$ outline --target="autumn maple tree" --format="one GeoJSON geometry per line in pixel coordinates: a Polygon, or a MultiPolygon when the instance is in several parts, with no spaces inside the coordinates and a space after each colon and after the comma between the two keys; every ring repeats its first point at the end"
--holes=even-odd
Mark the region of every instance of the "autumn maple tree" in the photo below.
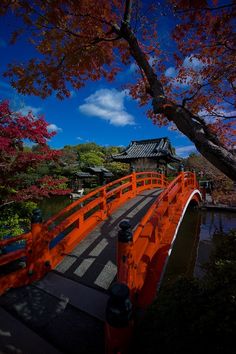
{"type": "Polygon", "coordinates": [[[59,98],[69,97],[71,86],[78,89],[85,85],[87,80],[113,79],[117,73],[134,60],[137,66],[135,83],[127,83],[132,96],[139,99],[140,105],[147,105],[148,116],[159,124],[172,124],[192,141],[201,154],[231,179],[236,179],[236,158],[233,153],[235,114],[235,91],[236,87],[235,62],[235,16],[236,6],[235,2],[224,2],[216,0],[187,0],[163,2],[130,0],[102,0],[98,1],[92,0],[3,0],[0,11],[3,16],[11,11],[13,15],[22,18],[22,27],[12,35],[12,42],[26,29],[26,34],[30,34],[29,40],[39,53],[27,63],[12,63],[5,74],[9,77],[12,84],[20,93],[38,95],[44,98],[55,92],[59,98]],[[168,41],[172,40],[173,50],[167,51],[159,40],[160,18],[167,14],[172,19],[174,30],[168,41]],[[172,74],[167,74],[171,62],[172,74]]]}
{"type": "Polygon", "coordinates": [[[50,149],[46,143],[55,133],[48,131],[48,123],[41,117],[37,118],[30,112],[26,115],[11,110],[7,101],[0,102],[0,166],[1,170],[0,179],[0,208],[13,202],[19,202],[46,197],[50,195],[66,194],[68,191],[65,184],[66,178],[54,178],[51,176],[44,176],[40,178],[35,178],[31,179],[28,177],[33,176],[34,169],[42,163],[55,161],[60,157],[60,152],[50,149]],[[35,151],[25,149],[23,144],[28,142],[37,144],[37,150],[35,151]]]}

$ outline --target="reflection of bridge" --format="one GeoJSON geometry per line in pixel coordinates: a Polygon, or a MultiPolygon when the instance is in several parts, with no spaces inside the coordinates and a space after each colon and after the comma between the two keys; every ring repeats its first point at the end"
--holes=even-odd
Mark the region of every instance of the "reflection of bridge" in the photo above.
{"type": "Polygon", "coordinates": [[[181,172],[170,184],[163,175],[153,172],[142,172],[129,175],[95,190],[68,206],[59,213],[43,223],[39,212],[34,213],[31,232],[12,239],[0,241],[0,247],[4,249],[19,240],[25,247],[1,255],[0,260],[2,275],[0,279],[0,290],[3,294],[7,289],[29,284],[42,278],[35,286],[54,296],[67,296],[71,304],[90,315],[106,321],[106,349],[108,353],[125,352],[132,327],[132,315],[136,308],[145,308],[155,297],[157,285],[160,281],[168,256],[171,251],[173,242],[186,209],[190,202],[198,203],[201,197],[197,187],[195,174],[191,172],[181,172]],[[107,296],[110,289],[110,297],[107,296]]]}

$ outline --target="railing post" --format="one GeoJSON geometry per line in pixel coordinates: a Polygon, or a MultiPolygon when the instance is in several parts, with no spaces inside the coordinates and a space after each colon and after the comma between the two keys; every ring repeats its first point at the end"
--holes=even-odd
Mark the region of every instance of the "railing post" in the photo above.
{"type": "Polygon", "coordinates": [[[103,187],[103,188],[101,192],[102,199],[101,212],[101,219],[104,220],[106,219],[107,215],[107,203],[106,196],[107,198],[106,193],[107,195],[106,191],[106,187],[103,187]]]}
{"type": "Polygon", "coordinates": [[[135,169],[136,168],[132,167],[132,178],[131,176],[132,182],[132,187],[133,197],[135,197],[137,193],[137,181],[135,169]]]}
{"type": "Polygon", "coordinates": [[[164,188],[165,187],[164,178],[164,173],[163,169],[160,168],[159,171],[161,175],[161,187],[164,188]]]}
{"type": "Polygon", "coordinates": [[[197,188],[197,180],[196,173],[195,169],[192,170],[193,176],[193,184],[194,188],[197,188]]]}
{"type": "Polygon", "coordinates": [[[133,318],[132,320],[133,309],[131,301],[129,296],[130,292],[128,287],[124,284],[120,283],[114,283],[110,290],[110,297],[108,300],[106,310],[105,337],[106,354],[111,354],[115,353],[128,354],[133,330],[133,318]]]}
{"type": "Polygon", "coordinates": [[[31,234],[32,236],[30,244],[28,248],[28,254],[27,258],[28,268],[28,275],[31,276],[34,274],[34,267],[37,256],[36,251],[37,253],[37,248],[38,238],[39,238],[42,231],[42,214],[40,209],[34,209],[33,212],[31,219],[31,234]]]}
{"type": "Polygon", "coordinates": [[[131,230],[131,226],[129,221],[123,220],[119,225],[120,229],[118,233],[117,259],[117,277],[118,281],[119,281],[126,284],[126,285],[130,287],[133,284],[129,284],[135,280],[131,278],[134,276],[130,274],[132,261],[133,257],[133,235],[131,230]]]}
{"type": "Polygon", "coordinates": [[[31,249],[29,253],[29,257],[28,274],[30,276],[34,279],[38,279],[44,275],[48,271],[51,269],[51,260],[49,250],[49,241],[47,238],[47,233],[43,234],[42,214],[40,209],[35,209],[32,216],[31,220],[31,224],[32,244],[31,249]]]}
{"type": "Polygon", "coordinates": [[[181,177],[181,190],[183,194],[185,188],[184,173],[184,167],[185,166],[181,165],[179,167],[179,173],[181,177]]]}

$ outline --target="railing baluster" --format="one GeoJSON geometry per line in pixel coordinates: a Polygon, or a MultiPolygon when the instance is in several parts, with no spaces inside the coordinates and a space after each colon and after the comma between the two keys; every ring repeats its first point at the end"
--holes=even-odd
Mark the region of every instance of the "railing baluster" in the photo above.
{"type": "Polygon", "coordinates": [[[134,170],[131,176],[132,184],[132,191],[133,197],[135,197],[137,193],[137,179],[135,171],[134,170]]]}
{"type": "Polygon", "coordinates": [[[107,216],[107,194],[106,187],[104,186],[101,192],[102,201],[101,206],[101,216],[102,220],[105,220],[107,216]]]}
{"type": "Polygon", "coordinates": [[[35,209],[34,208],[33,213],[31,220],[31,233],[32,237],[30,243],[31,249],[28,250],[27,264],[28,270],[28,275],[31,276],[33,275],[34,271],[35,262],[37,261],[39,248],[40,237],[42,230],[42,214],[40,209],[35,209]]]}

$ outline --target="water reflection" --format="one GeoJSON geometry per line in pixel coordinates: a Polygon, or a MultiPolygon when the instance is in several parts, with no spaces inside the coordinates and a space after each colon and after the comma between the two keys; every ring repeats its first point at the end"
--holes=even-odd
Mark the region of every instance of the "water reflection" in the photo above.
{"type": "Polygon", "coordinates": [[[178,231],[174,245],[166,267],[165,273],[162,282],[162,287],[170,284],[174,282],[177,278],[181,276],[190,277],[193,275],[195,263],[197,256],[197,249],[199,241],[200,228],[201,222],[201,215],[198,209],[191,207],[189,207],[186,212],[178,231]]]}
{"type": "Polygon", "coordinates": [[[236,213],[223,211],[216,211],[200,210],[189,207],[186,212],[178,232],[174,246],[166,268],[165,274],[161,285],[164,286],[175,281],[180,276],[190,277],[194,276],[197,277],[201,277],[204,275],[204,271],[202,267],[208,260],[213,246],[212,238],[215,232],[226,232],[236,227],[236,213]]]}
{"type": "Polygon", "coordinates": [[[38,207],[42,210],[42,214],[43,218],[44,221],[48,219],[52,216],[59,212],[59,211],[67,206],[73,202],[74,201],[70,199],[69,196],[54,196],[56,197],[46,198],[38,202],[38,207]]]}
{"type": "Polygon", "coordinates": [[[215,232],[221,232],[219,233],[227,232],[232,229],[236,227],[236,214],[232,212],[220,211],[209,211],[198,211],[201,215],[201,223],[198,248],[194,271],[194,276],[200,278],[205,274],[204,269],[201,267],[208,262],[213,246],[212,238],[215,232]]]}

